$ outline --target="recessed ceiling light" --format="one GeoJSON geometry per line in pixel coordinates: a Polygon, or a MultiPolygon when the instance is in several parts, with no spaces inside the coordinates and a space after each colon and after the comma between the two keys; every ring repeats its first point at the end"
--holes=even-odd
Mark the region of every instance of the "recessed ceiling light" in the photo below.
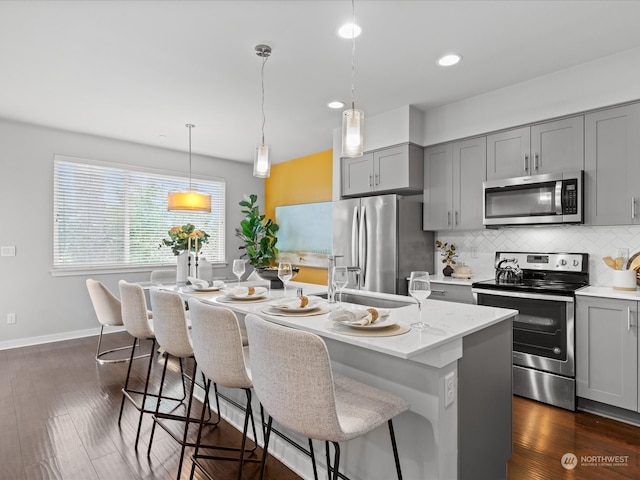
{"type": "Polygon", "coordinates": [[[350,39],[357,37],[361,34],[362,30],[360,26],[356,24],[352,23],[346,23],[338,29],[338,34],[341,38],[350,39]]]}
{"type": "Polygon", "coordinates": [[[344,107],[345,105],[345,103],[341,101],[337,100],[333,101],[331,101],[326,105],[330,108],[335,109],[339,109],[344,107]]]}
{"type": "Polygon", "coordinates": [[[458,54],[447,54],[438,59],[438,64],[441,66],[451,66],[456,64],[460,62],[462,58],[462,56],[458,54]]]}

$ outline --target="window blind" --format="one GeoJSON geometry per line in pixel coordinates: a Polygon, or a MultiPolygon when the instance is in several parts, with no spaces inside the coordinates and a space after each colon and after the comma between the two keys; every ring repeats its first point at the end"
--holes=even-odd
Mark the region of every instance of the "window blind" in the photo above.
{"type": "Polygon", "coordinates": [[[212,195],[212,213],[194,212],[167,212],[167,193],[174,190],[188,190],[188,178],[175,175],[131,169],[118,165],[64,157],[55,155],[54,160],[54,268],[77,267],[135,266],[175,262],[171,248],[160,245],[163,238],[169,238],[168,231],[171,227],[190,223],[209,234],[209,242],[203,246],[200,254],[212,263],[225,262],[224,214],[225,210],[225,182],[220,180],[192,178],[192,189],[212,195]]]}

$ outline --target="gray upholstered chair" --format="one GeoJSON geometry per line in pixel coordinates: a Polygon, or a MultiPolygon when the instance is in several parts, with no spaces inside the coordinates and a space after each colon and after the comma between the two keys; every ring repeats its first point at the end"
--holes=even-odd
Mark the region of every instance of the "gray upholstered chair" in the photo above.
{"type": "Polygon", "coordinates": [[[163,269],[155,270],[151,271],[150,278],[150,282],[153,284],[176,284],[176,268],[172,269],[163,269]]]}
{"type": "Polygon", "coordinates": [[[328,351],[322,339],[316,334],[277,325],[252,314],[248,314],[245,319],[251,350],[251,371],[255,392],[269,415],[266,432],[260,478],[264,476],[264,469],[273,419],[288,429],[308,437],[315,478],[317,474],[311,439],[324,441],[327,459],[329,464],[329,442],[333,443],[335,451],[333,466],[328,465],[328,474],[332,471],[334,480],[338,478],[340,452],[339,443],[361,436],[384,424],[388,423],[398,479],[402,477],[393,428],[392,418],[409,409],[409,403],[401,398],[386,392],[332,372],[328,351]]]}
{"type": "Polygon", "coordinates": [[[125,362],[129,360],[129,356],[114,358],[103,358],[111,353],[130,349],[131,347],[127,346],[119,347],[101,351],[101,346],[103,334],[105,327],[122,327],[123,323],[121,313],[121,301],[102,283],[92,279],[87,279],[86,284],[93,307],[97,318],[101,326],[95,358],[99,364],[105,364],[125,362]]]}
{"type": "MultiPolygon", "coordinates": [[[[195,442],[188,442],[189,423],[200,424],[200,417],[191,417],[193,400],[193,394],[197,369],[187,318],[184,301],[178,293],[161,290],[153,286],[150,290],[150,298],[154,321],[154,331],[157,343],[164,351],[165,359],[155,411],[153,417],[153,423],[147,452],[150,456],[156,426],[158,425],[166,431],[181,445],[181,449],[177,474],[177,479],[180,479],[186,446],[195,446],[195,442]],[[169,412],[161,411],[161,404],[169,357],[174,357],[180,364],[182,383],[188,378],[190,385],[186,401],[186,409],[184,415],[174,414],[175,406],[169,412]],[[193,370],[189,376],[182,373],[182,366],[183,360],[193,357],[193,370]],[[176,421],[182,423],[182,434],[181,439],[165,421],[176,421]]],[[[202,408],[208,410],[210,419],[211,416],[208,393],[205,389],[205,398],[202,408]]]]}
{"type": "MultiPolygon", "coordinates": [[[[133,361],[130,362],[124,384],[118,421],[120,426],[126,398],[139,412],[138,424],[136,434],[135,446],[137,450],[144,412],[152,414],[156,411],[146,407],[148,397],[157,397],[157,394],[149,393],[149,379],[156,349],[156,343],[152,319],[152,313],[147,310],[145,294],[140,285],[120,280],[119,285],[121,304],[122,320],[127,331],[134,339],[134,344],[131,355],[132,359],[148,356],[149,360],[146,372],[144,388],[141,392],[130,386],[131,372],[133,361]],[[151,342],[151,354],[134,357],[135,346],[146,340],[151,342]]],[[[183,398],[170,398],[180,402],[186,398],[186,390],[183,385],[183,398]]]]}
{"type": "Polygon", "coordinates": [[[245,452],[254,452],[257,446],[255,424],[251,404],[251,392],[252,384],[251,375],[248,369],[249,358],[249,348],[243,346],[242,337],[237,317],[234,312],[226,308],[204,303],[192,297],[188,302],[192,326],[191,335],[195,359],[206,379],[206,389],[209,390],[211,383],[225,387],[244,390],[246,398],[245,414],[242,440],[239,448],[202,444],[202,435],[204,424],[204,409],[203,411],[194,454],[190,478],[194,478],[196,465],[206,477],[211,478],[202,464],[201,460],[237,460],[239,464],[237,478],[241,478],[244,461],[260,462],[260,459],[245,459],[245,452]],[[200,450],[204,449],[244,452],[235,457],[207,455],[200,450]],[[250,450],[245,450],[249,420],[251,421],[253,431],[254,447],[250,450]]]}

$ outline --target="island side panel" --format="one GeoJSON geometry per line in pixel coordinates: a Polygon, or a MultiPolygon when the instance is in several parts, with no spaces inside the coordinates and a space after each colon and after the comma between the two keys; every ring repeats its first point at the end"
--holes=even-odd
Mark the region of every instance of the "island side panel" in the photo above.
{"type": "Polygon", "coordinates": [[[506,467],[512,451],[512,319],[511,318],[463,338],[463,357],[458,361],[459,385],[459,480],[491,479],[506,479],[506,467]]]}

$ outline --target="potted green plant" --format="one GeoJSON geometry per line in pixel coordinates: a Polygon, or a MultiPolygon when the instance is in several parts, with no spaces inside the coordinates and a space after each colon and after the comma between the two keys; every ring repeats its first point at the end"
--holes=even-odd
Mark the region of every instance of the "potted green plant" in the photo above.
{"type": "Polygon", "coordinates": [[[454,244],[450,244],[436,240],[436,247],[441,253],[442,258],[441,262],[447,264],[443,270],[443,275],[447,276],[451,276],[454,270],[451,265],[455,265],[457,263],[455,259],[458,255],[454,244]]]}
{"type": "MultiPolygon", "coordinates": [[[[276,234],[280,227],[265,215],[261,214],[257,201],[257,195],[251,194],[245,196],[239,204],[242,208],[241,212],[245,215],[236,231],[236,236],[245,243],[238,248],[245,251],[240,258],[246,258],[249,263],[263,279],[271,281],[271,288],[282,288],[282,283],[277,276],[278,268],[273,266],[278,252],[276,234]]],[[[295,275],[298,269],[294,269],[295,275]]]]}

